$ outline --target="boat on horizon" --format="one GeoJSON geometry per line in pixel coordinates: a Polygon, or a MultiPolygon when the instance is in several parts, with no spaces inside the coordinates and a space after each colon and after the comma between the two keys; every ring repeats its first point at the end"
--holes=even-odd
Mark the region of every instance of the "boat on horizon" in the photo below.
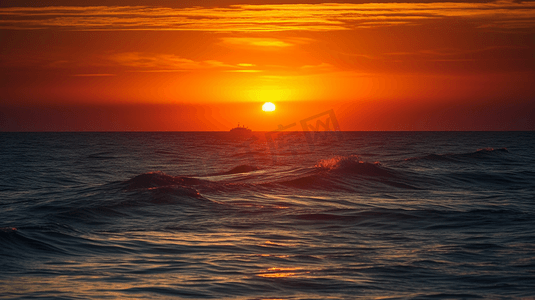
{"type": "Polygon", "coordinates": [[[230,133],[237,136],[247,136],[252,134],[252,130],[247,127],[243,126],[240,126],[238,122],[238,126],[230,130],[230,133]]]}

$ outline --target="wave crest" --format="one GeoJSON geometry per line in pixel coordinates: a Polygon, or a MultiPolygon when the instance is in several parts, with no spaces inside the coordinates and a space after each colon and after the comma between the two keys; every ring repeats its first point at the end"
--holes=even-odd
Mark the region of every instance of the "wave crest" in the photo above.
{"type": "Polygon", "coordinates": [[[247,165],[240,165],[236,167],[235,167],[228,171],[224,172],[217,173],[209,175],[210,176],[229,175],[235,174],[246,173],[254,171],[261,169],[255,166],[247,165]]]}
{"type": "Polygon", "coordinates": [[[327,159],[323,159],[318,162],[315,166],[316,168],[329,171],[334,171],[344,173],[373,176],[391,176],[390,172],[384,168],[382,168],[380,162],[375,162],[371,163],[361,160],[359,156],[355,155],[348,156],[335,156],[331,158],[327,159]]]}

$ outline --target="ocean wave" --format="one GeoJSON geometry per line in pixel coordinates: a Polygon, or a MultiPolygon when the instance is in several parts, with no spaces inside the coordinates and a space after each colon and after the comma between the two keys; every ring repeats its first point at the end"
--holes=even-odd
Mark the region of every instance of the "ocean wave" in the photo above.
{"type": "Polygon", "coordinates": [[[346,191],[355,191],[361,188],[368,188],[373,189],[377,187],[377,183],[404,189],[418,189],[407,175],[400,172],[383,166],[378,162],[369,163],[361,160],[359,156],[353,155],[348,156],[336,156],[326,159],[322,159],[316,163],[312,172],[303,174],[302,176],[289,180],[279,182],[285,185],[305,189],[319,189],[331,191],[335,190],[346,191]]]}
{"type": "Polygon", "coordinates": [[[55,224],[47,224],[40,226],[30,226],[22,227],[9,231],[0,230],[0,257],[4,256],[13,258],[9,264],[1,265],[6,273],[13,272],[17,272],[32,260],[45,260],[54,257],[63,257],[67,256],[76,257],[80,257],[90,255],[103,255],[128,254],[133,252],[131,245],[115,244],[106,243],[87,235],[80,234],[77,230],[72,229],[60,228],[55,224]]]}
{"type": "Polygon", "coordinates": [[[450,157],[450,155],[446,154],[430,154],[428,155],[417,157],[413,157],[405,159],[405,161],[419,161],[421,160],[425,161],[429,161],[436,162],[434,161],[441,162],[454,162],[458,161],[450,157]]]}
{"type": "Polygon", "coordinates": [[[260,170],[260,168],[255,166],[247,165],[240,165],[236,167],[235,167],[228,171],[213,174],[207,175],[210,176],[229,175],[235,174],[246,173],[258,170],[260,170]]]}
{"type": "Polygon", "coordinates": [[[242,158],[245,157],[251,157],[259,155],[265,155],[265,151],[249,151],[247,152],[241,152],[235,153],[230,156],[235,157],[242,158]]]}
{"type": "Polygon", "coordinates": [[[185,176],[173,176],[160,172],[151,172],[138,175],[131,179],[122,183],[123,191],[128,193],[125,201],[116,204],[120,206],[144,206],[148,204],[155,205],[178,205],[182,207],[195,207],[202,206],[209,203],[215,203],[218,201],[213,201],[205,197],[200,193],[199,189],[211,190],[211,187],[216,184],[208,180],[199,179],[185,176]]]}
{"type": "Polygon", "coordinates": [[[509,153],[509,152],[506,147],[496,149],[489,147],[487,148],[481,148],[479,149],[475,152],[472,153],[476,154],[493,153],[509,153]]]}
{"type": "Polygon", "coordinates": [[[130,217],[135,217],[145,208],[152,206],[173,205],[179,208],[197,207],[215,202],[205,198],[196,188],[206,183],[207,181],[194,178],[168,175],[162,172],[150,172],[138,175],[128,180],[120,182],[111,182],[70,193],[64,192],[66,196],[62,201],[51,200],[36,204],[31,209],[32,213],[36,216],[63,223],[77,223],[86,226],[103,226],[107,224],[113,224],[117,218],[130,217]]]}
{"type": "Polygon", "coordinates": [[[312,189],[331,190],[340,189],[341,187],[323,176],[316,174],[312,174],[314,175],[304,176],[289,180],[284,180],[277,183],[290,187],[304,189],[312,189]]]}
{"type": "MultiPolygon", "coordinates": [[[[421,229],[430,231],[441,230],[446,230],[456,228],[485,228],[507,226],[518,224],[527,224],[531,222],[532,214],[523,212],[515,209],[484,208],[467,210],[425,209],[391,209],[379,207],[372,207],[365,209],[339,209],[319,211],[314,212],[302,211],[285,215],[287,217],[303,221],[307,221],[331,223],[340,223],[347,226],[356,225],[367,227],[381,227],[394,225],[399,228],[405,225],[412,228],[416,226],[421,229]]],[[[480,241],[466,241],[476,246],[481,245],[480,241]]]]}
{"type": "MultiPolygon", "coordinates": [[[[28,231],[15,229],[7,231],[3,230],[0,230],[0,242],[2,245],[0,252],[2,254],[17,257],[30,257],[36,254],[69,254],[66,250],[50,241],[46,239],[53,240],[52,236],[47,238],[46,233],[30,230],[28,231]]],[[[67,235],[56,232],[56,238],[63,239],[68,236],[67,235]]]]}
{"type": "Polygon", "coordinates": [[[175,155],[178,153],[176,152],[161,150],[155,150],[156,155],[157,154],[171,155],[175,155]]]}
{"type": "Polygon", "coordinates": [[[113,152],[107,151],[105,152],[101,152],[90,154],[87,157],[88,159],[101,160],[115,159],[117,158],[114,154],[113,152]]]}
{"type": "Polygon", "coordinates": [[[151,172],[138,175],[128,181],[124,182],[125,190],[151,189],[155,189],[163,187],[177,186],[184,187],[190,187],[190,186],[202,184],[205,181],[198,179],[189,177],[179,176],[174,176],[168,175],[162,172],[151,172]]]}
{"type": "Polygon", "coordinates": [[[359,156],[353,155],[348,156],[335,156],[331,158],[327,159],[322,159],[314,166],[320,170],[324,170],[332,172],[348,174],[354,174],[368,176],[378,176],[389,177],[393,176],[393,172],[385,168],[378,162],[369,163],[361,160],[359,156]]]}
{"type": "Polygon", "coordinates": [[[501,172],[491,173],[471,170],[467,171],[460,171],[454,171],[445,175],[450,178],[452,182],[459,182],[464,184],[473,186],[473,188],[494,189],[499,185],[502,189],[504,185],[505,186],[513,186],[522,183],[523,185],[526,179],[520,176],[513,174],[499,173],[501,172]]]}

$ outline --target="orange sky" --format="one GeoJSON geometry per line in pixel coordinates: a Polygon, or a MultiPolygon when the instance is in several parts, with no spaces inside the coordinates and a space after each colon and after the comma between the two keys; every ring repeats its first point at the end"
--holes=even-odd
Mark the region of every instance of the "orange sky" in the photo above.
{"type": "Polygon", "coordinates": [[[349,1],[224,1],[111,1],[56,1],[31,1],[7,1],[0,3],[0,131],[123,131],[127,130],[172,131],[227,130],[240,122],[255,130],[272,130],[333,108],[342,130],[535,130],[535,1],[460,2],[413,2],[409,3],[349,1]],[[261,112],[264,101],[275,102],[277,110],[271,113],[261,112]]]}

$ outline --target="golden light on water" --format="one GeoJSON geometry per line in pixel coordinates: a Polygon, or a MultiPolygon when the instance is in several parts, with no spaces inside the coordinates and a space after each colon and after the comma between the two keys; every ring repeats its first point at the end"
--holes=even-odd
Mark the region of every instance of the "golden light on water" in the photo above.
{"type": "Polygon", "coordinates": [[[276,109],[275,105],[271,102],[267,102],[263,104],[262,109],[263,111],[270,112],[275,110],[276,109]]]}
{"type": "Polygon", "coordinates": [[[294,272],[302,269],[298,267],[273,267],[269,269],[265,272],[257,275],[261,277],[270,278],[287,277],[294,276],[298,273],[294,272]]]}

